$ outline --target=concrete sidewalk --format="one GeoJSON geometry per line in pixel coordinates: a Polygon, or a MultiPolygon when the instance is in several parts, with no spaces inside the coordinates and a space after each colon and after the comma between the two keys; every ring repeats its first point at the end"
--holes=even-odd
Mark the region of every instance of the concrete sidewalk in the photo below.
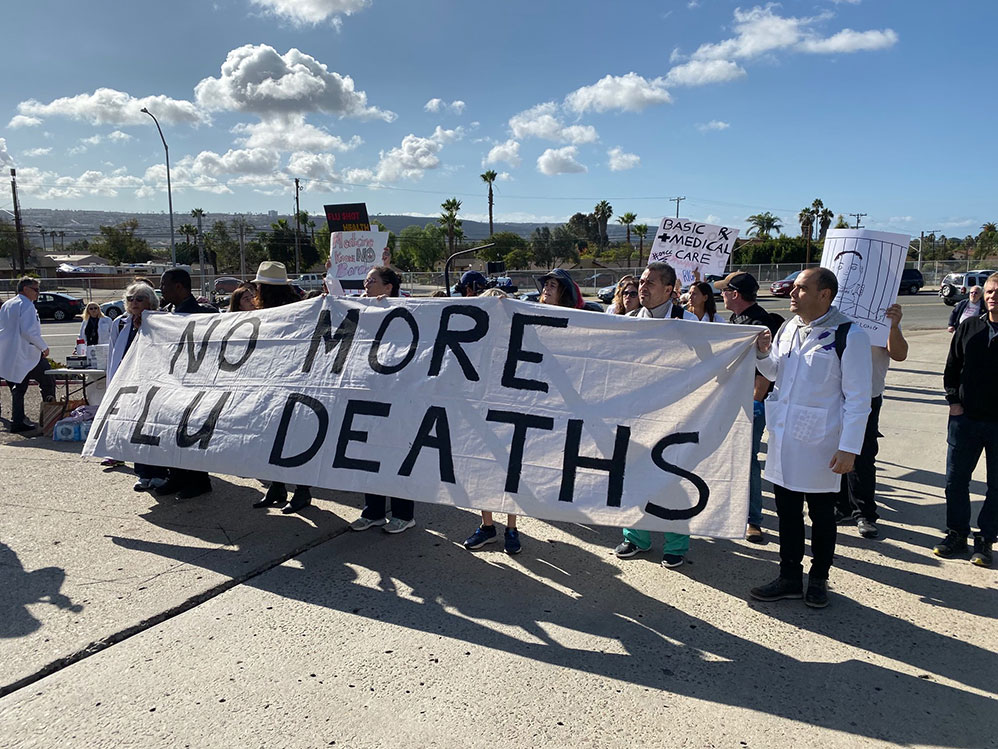
{"type": "MultiPolygon", "coordinates": [[[[248,507],[261,493],[259,481],[222,477],[211,499],[180,502],[132,492],[132,474],[80,460],[78,445],[0,435],[0,576],[0,734],[3,746],[379,746],[412,742],[417,746],[787,746],[842,747],[888,745],[998,747],[998,571],[933,557],[929,549],[942,533],[946,411],[940,377],[949,337],[945,332],[914,331],[909,360],[891,370],[881,426],[882,540],[864,541],[853,527],[841,527],[830,608],[813,612],[797,600],[766,604],[748,600],[747,590],[776,574],[775,514],[767,497],[768,546],[695,538],[687,566],[663,570],[654,554],[623,561],[611,555],[620,530],[523,520],[524,552],[511,559],[498,546],[471,554],[458,545],[477,526],[477,513],[417,504],[417,527],[399,536],[345,530],[363,503],[359,495],[329,491],[299,517],[248,507]]],[[[974,481],[975,513],[984,490],[982,468],[974,481]]]]}

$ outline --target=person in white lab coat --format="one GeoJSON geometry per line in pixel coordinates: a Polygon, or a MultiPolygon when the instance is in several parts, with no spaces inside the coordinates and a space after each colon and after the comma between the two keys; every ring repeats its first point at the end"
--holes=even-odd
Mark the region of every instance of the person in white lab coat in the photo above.
{"type": "Polygon", "coordinates": [[[4,302],[0,310],[0,377],[6,380],[11,389],[12,411],[10,431],[16,433],[38,433],[38,426],[27,419],[24,412],[24,399],[30,379],[35,379],[38,383],[45,401],[55,401],[55,383],[47,373],[49,366],[47,359],[49,348],[41,334],[41,326],[34,302],[38,299],[40,288],[38,279],[25,276],[18,281],[16,296],[4,302]]]}
{"type": "Polygon", "coordinates": [[[798,275],[791,293],[791,311],[797,315],[782,325],[774,338],[767,329],[757,338],[757,368],[763,376],[775,382],[775,389],[766,402],[766,422],[769,435],[765,477],[774,484],[780,536],[780,575],[773,582],[751,589],[752,598],[765,601],[804,597],[806,604],[817,609],[827,605],[827,582],[836,540],[835,506],[843,475],[850,472],[862,447],[869,412],[872,374],[870,341],[865,332],[831,304],[839,289],[835,274],[824,268],[811,268],[798,275]],[[802,515],[805,501],[812,526],[811,540],[812,558],[806,594],[803,589],[804,523],[802,515]]]}

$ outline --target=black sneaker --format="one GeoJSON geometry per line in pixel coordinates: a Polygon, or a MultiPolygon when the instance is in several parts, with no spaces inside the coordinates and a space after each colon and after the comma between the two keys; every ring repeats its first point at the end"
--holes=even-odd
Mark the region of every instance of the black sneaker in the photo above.
{"type": "Polygon", "coordinates": [[[477,529],[475,533],[463,542],[464,547],[469,550],[476,550],[489,543],[494,543],[497,539],[497,532],[494,525],[483,525],[477,529]]]}
{"type": "Polygon", "coordinates": [[[629,541],[625,540],[614,549],[615,555],[619,558],[627,558],[632,557],[640,553],[644,553],[647,549],[642,549],[629,541]]]}
{"type": "Polygon", "coordinates": [[[964,554],[968,551],[968,546],[966,536],[955,531],[950,530],[944,539],[938,543],[933,548],[933,553],[938,556],[945,558],[953,557],[957,555],[964,554]]]}
{"type": "Polygon", "coordinates": [[[834,514],[834,520],[837,525],[843,525],[852,524],[856,518],[850,513],[845,513],[835,507],[834,514]]]}
{"type": "Polygon", "coordinates": [[[863,538],[872,539],[878,538],[879,530],[875,522],[863,517],[859,517],[857,520],[857,525],[859,533],[863,538]]]}
{"type": "Polygon", "coordinates": [[[802,598],[803,592],[802,580],[793,580],[780,577],[775,580],[767,584],[751,589],[750,594],[754,599],[762,601],[775,601],[783,599],[798,599],[802,598]]]}
{"type": "Polygon", "coordinates": [[[827,580],[809,579],[808,586],[804,598],[804,603],[808,606],[814,608],[823,608],[828,605],[827,580]]]}
{"type": "Polygon", "coordinates": [[[987,541],[980,535],[974,536],[974,544],[975,552],[972,556],[970,561],[975,565],[984,567],[988,567],[992,566],[993,558],[993,552],[992,550],[993,542],[987,541]]]}

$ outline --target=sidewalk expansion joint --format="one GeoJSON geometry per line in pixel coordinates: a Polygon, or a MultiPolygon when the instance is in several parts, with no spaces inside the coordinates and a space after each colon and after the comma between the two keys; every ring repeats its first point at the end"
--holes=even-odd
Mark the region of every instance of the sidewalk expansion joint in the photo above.
{"type": "Polygon", "coordinates": [[[280,565],[347,532],[347,525],[308,542],[237,577],[225,581],[143,621],[125,628],[102,639],[91,643],[80,650],[43,666],[34,672],[9,684],[0,685],[0,699],[29,686],[47,677],[192,609],[280,565]]]}

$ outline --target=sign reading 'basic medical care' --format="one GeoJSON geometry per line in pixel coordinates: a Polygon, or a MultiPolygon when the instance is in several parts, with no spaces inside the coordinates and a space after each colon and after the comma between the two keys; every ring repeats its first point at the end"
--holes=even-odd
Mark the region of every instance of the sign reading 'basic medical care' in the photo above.
{"type": "Polygon", "coordinates": [[[661,221],[650,251],[649,262],[660,261],[670,263],[676,270],[684,287],[694,281],[694,271],[698,271],[702,277],[708,274],[723,274],[739,232],[739,229],[702,223],[683,218],[664,217],[661,221]]]}
{"type": "Polygon", "coordinates": [[[353,299],[326,297],[268,310],[220,315],[145,314],[136,342],[108,387],[83,454],[368,493],[549,519],[739,538],[743,532],[748,500],[755,328],[614,316],[495,298],[453,300],[353,299]]]}

